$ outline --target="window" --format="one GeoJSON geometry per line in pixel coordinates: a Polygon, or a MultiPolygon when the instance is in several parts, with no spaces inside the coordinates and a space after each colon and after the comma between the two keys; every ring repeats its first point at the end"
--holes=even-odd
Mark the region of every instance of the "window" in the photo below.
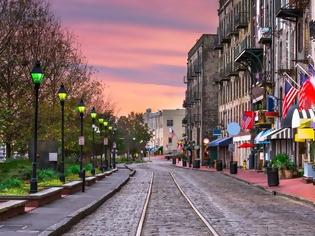
{"type": "Polygon", "coordinates": [[[167,120],[167,127],[172,127],[173,125],[173,120],[167,120]]]}
{"type": "Polygon", "coordinates": [[[172,137],[169,137],[168,139],[168,143],[171,144],[172,142],[172,137]]]}

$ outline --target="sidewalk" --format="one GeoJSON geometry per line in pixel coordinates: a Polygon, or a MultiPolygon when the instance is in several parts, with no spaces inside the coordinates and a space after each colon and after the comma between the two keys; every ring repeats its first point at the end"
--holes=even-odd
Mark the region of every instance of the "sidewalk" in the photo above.
{"type": "Polygon", "coordinates": [[[62,231],[78,221],[88,214],[92,212],[106,200],[109,198],[123,186],[129,179],[130,170],[118,168],[120,169],[104,179],[89,187],[87,187],[84,193],[80,192],[70,195],[64,197],[51,203],[35,209],[27,213],[4,221],[0,221],[0,235],[4,235],[8,236],[13,235],[61,235],[62,231]]]}
{"type": "MultiPolygon", "coordinates": [[[[279,186],[273,187],[269,187],[267,181],[267,175],[262,172],[258,172],[254,170],[247,170],[245,171],[239,168],[237,174],[235,175],[230,174],[229,169],[224,169],[221,173],[247,183],[261,188],[271,193],[285,196],[310,203],[315,205],[315,186],[312,184],[305,184],[301,178],[285,179],[279,179],[280,183],[279,186]]],[[[195,170],[213,172],[217,171],[213,168],[209,168],[202,165],[200,169],[194,169],[195,170]]],[[[194,168],[182,167],[181,161],[175,165],[178,167],[190,169],[194,168]]]]}

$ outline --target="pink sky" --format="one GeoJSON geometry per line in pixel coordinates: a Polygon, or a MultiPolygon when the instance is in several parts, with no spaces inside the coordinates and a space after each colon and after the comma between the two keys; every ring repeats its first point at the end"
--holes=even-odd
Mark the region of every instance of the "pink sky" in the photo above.
{"type": "Polygon", "coordinates": [[[187,53],[202,33],[215,33],[217,26],[217,9],[218,1],[214,0],[91,0],[55,0],[50,2],[55,15],[60,19],[63,26],[75,34],[83,52],[87,59],[89,64],[96,68],[97,72],[94,77],[105,81],[108,87],[104,92],[116,103],[120,114],[126,114],[132,111],[143,112],[149,107],[153,109],[181,108],[184,97],[185,87],[182,80],[186,70],[187,53]]]}

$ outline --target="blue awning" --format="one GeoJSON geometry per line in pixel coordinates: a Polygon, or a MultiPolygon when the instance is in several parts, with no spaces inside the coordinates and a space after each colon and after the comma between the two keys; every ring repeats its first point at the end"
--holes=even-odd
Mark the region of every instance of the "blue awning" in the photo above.
{"type": "Polygon", "coordinates": [[[255,139],[254,143],[257,144],[267,144],[266,141],[269,134],[271,134],[272,131],[273,133],[273,129],[268,129],[270,130],[266,130],[262,131],[259,133],[258,134],[255,138],[255,139]]]}
{"type": "Polygon", "coordinates": [[[227,146],[232,143],[233,139],[233,137],[226,137],[222,138],[215,140],[211,142],[210,142],[208,146],[210,147],[223,146],[227,146]]]}

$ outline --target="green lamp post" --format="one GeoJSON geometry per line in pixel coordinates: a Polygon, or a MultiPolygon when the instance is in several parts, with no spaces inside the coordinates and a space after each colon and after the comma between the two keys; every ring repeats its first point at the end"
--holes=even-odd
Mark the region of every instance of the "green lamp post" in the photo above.
{"type": "Polygon", "coordinates": [[[104,133],[104,144],[105,160],[105,165],[107,171],[109,165],[108,156],[108,139],[106,130],[109,123],[108,121],[104,120],[104,122],[103,123],[105,132],[104,133]],[[106,139],[106,143],[105,141],[106,139]]]}
{"type": "Polygon", "coordinates": [[[67,92],[66,91],[63,84],[61,84],[61,85],[58,92],[58,97],[60,101],[61,107],[61,163],[60,168],[61,166],[60,175],[60,181],[64,183],[65,181],[64,164],[64,104],[67,96],[67,92]]]}
{"type": "MultiPolygon", "coordinates": [[[[103,125],[104,120],[101,116],[98,120],[100,127],[100,131],[101,143],[101,147],[103,144],[103,133],[102,135],[103,125]]],[[[100,170],[103,171],[103,151],[101,148],[101,152],[100,165],[100,170]]]]}
{"type": "Polygon", "coordinates": [[[95,175],[95,139],[94,135],[95,125],[95,120],[97,116],[97,114],[95,108],[96,107],[93,107],[90,114],[92,119],[92,142],[93,146],[92,157],[92,169],[91,171],[92,175],[95,175]]]}
{"type": "Polygon", "coordinates": [[[83,99],[81,99],[77,107],[77,109],[80,115],[80,127],[81,125],[80,132],[80,138],[81,142],[79,142],[80,148],[80,174],[79,174],[82,179],[83,177],[82,173],[83,169],[83,147],[84,143],[83,128],[83,120],[85,109],[86,109],[84,104],[83,99]]]}
{"type": "Polygon", "coordinates": [[[32,174],[30,184],[30,193],[36,193],[37,191],[37,173],[36,175],[37,167],[37,140],[38,120],[38,104],[39,92],[40,84],[43,82],[44,78],[44,74],[39,61],[37,61],[34,67],[31,72],[31,76],[33,84],[34,84],[35,96],[35,102],[34,131],[34,150],[32,162],[32,174]]]}

